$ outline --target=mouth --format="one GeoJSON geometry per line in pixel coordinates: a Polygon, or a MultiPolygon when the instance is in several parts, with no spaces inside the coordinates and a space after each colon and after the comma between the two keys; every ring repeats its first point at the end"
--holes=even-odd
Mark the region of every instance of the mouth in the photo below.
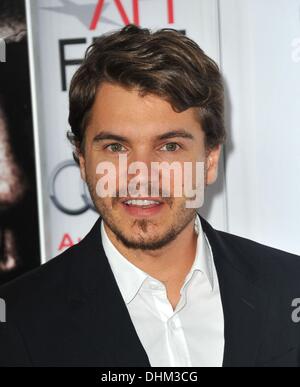
{"type": "Polygon", "coordinates": [[[15,268],[16,266],[16,253],[14,243],[14,238],[12,233],[11,230],[0,228],[0,272],[6,272],[11,270],[15,268]]]}
{"type": "Polygon", "coordinates": [[[121,204],[127,214],[132,215],[138,217],[152,216],[155,215],[161,211],[165,204],[160,198],[126,198],[121,201],[121,204]]]}

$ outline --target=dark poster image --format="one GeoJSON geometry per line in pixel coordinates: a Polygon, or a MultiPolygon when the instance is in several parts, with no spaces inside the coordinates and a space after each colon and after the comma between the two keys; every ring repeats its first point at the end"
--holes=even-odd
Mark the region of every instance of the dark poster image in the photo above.
{"type": "Polygon", "coordinates": [[[0,285],[39,265],[40,261],[40,254],[38,220],[34,151],[32,114],[31,107],[30,84],[25,9],[24,0],[0,0],[0,38],[5,42],[6,50],[5,61],[0,63],[0,285]]]}

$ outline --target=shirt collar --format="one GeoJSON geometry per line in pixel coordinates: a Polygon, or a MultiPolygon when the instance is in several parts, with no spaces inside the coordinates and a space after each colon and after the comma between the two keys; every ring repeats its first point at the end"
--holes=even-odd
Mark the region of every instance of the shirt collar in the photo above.
{"type": "Polygon", "coordinates": [[[120,290],[124,300],[127,304],[135,297],[146,278],[150,276],[129,261],[121,254],[113,244],[109,238],[104,227],[103,219],[101,219],[101,235],[103,247],[114,275],[118,284],[120,290]]]}
{"type": "MultiPolygon", "coordinates": [[[[144,281],[148,278],[153,278],[126,259],[117,249],[113,244],[109,238],[104,227],[103,219],[101,219],[101,235],[103,247],[123,298],[127,305],[136,296],[144,281]]],[[[212,290],[214,286],[213,269],[213,261],[212,252],[207,238],[203,231],[198,213],[195,219],[195,231],[198,233],[195,259],[191,269],[186,278],[185,283],[191,278],[195,271],[200,271],[206,275],[210,283],[212,290]]]]}
{"type": "Polygon", "coordinates": [[[196,249],[195,259],[191,269],[187,277],[187,280],[192,274],[193,276],[194,271],[199,271],[205,274],[209,281],[212,290],[214,289],[213,258],[212,251],[208,240],[202,228],[202,227],[199,215],[197,214],[195,221],[195,230],[198,235],[196,249]]]}

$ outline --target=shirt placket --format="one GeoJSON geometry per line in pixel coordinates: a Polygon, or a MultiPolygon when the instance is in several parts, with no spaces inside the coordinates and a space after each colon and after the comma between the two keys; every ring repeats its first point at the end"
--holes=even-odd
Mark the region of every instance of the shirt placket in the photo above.
{"type": "Polygon", "coordinates": [[[157,281],[151,281],[149,285],[151,290],[155,307],[164,325],[167,350],[169,355],[169,360],[170,366],[176,367],[177,366],[191,366],[190,354],[189,353],[184,333],[179,314],[179,310],[185,305],[185,289],[183,294],[184,300],[181,295],[179,303],[174,311],[168,299],[165,286],[157,281]]]}

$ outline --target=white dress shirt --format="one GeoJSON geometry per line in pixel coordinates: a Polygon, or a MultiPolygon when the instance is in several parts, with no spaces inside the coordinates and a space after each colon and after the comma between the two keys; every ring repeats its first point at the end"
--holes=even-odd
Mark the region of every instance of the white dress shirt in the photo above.
{"type": "MultiPolygon", "coordinates": [[[[198,234],[195,260],[189,273],[186,277],[180,292],[180,299],[174,311],[167,297],[166,289],[164,284],[141,270],[126,259],[111,242],[104,228],[103,219],[101,223],[101,236],[104,250],[139,338],[147,354],[152,367],[221,367],[223,362],[224,342],[224,320],[218,280],[211,248],[208,240],[202,229],[201,222],[197,214],[195,221],[195,229],[198,234]]],[[[173,263],[176,264],[176,256],[173,263]]]]}

